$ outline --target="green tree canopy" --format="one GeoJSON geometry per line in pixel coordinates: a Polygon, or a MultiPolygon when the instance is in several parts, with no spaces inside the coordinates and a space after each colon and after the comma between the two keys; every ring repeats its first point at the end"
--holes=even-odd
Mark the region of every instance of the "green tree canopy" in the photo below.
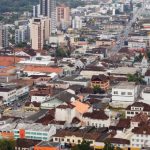
{"type": "Polygon", "coordinates": [[[87,141],[83,140],[82,143],[77,145],[72,148],[72,150],[91,150],[90,143],[91,142],[87,141]]]}
{"type": "Polygon", "coordinates": [[[9,140],[3,139],[1,140],[0,141],[0,150],[15,150],[15,141],[13,140],[9,140]]]}

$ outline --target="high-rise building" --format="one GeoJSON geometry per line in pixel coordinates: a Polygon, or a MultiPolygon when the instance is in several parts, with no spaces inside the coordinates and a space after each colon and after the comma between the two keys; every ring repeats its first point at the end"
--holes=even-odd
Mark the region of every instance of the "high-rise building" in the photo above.
{"type": "Polygon", "coordinates": [[[43,48],[44,43],[49,40],[51,26],[50,28],[50,18],[46,17],[41,17],[39,18],[34,18],[30,20],[30,35],[32,46],[33,49],[38,50],[42,50],[43,48]]]}
{"type": "Polygon", "coordinates": [[[9,41],[8,38],[9,40],[8,35],[8,26],[6,26],[2,24],[0,24],[0,48],[5,48],[9,46],[9,41]]]}
{"type": "Polygon", "coordinates": [[[75,16],[73,20],[72,21],[72,28],[75,29],[81,29],[82,27],[82,18],[78,16],[75,16]]]}
{"type": "Polygon", "coordinates": [[[21,25],[23,26],[19,26],[19,28],[15,30],[15,42],[16,44],[24,42],[28,42],[29,38],[29,29],[28,25],[21,25]]]}
{"type": "Polygon", "coordinates": [[[40,9],[41,15],[46,16],[50,18],[51,18],[51,33],[55,33],[56,31],[56,24],[57,26],[56,19],[56,0],[40,0],[40,9]]]}
{"type": "Polygon", "coordinates": [[[60,26],[61,25],[63,29],[64,26],[64,28],[70,25],[70,8],[69,7],[64,5],[59,5],[61,6],[56,7],[56,11],[57,21],[57,25],[60,26]]]}
{"type": "Polygon", "coordinates": [[[33,6],[33,17],[39,17],[41,13],[40,6],[40,4],[33,6]]]}

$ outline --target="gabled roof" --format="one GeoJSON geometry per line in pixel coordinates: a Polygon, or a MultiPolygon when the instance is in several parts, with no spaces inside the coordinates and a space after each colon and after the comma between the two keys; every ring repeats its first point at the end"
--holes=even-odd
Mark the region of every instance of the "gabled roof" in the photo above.
{"type": "Polygon", "coordinates": [[[91,81],[108,81],[109,79],[110,78],[104,75],[105,74],[101,74],[99,75],[93,75],[91,79],[91,81]]]}
{"type": "Polygon", "coordinates": [[[77,111],[82,114],[86,112],[87,112],[90,107],[89,105],[81,102],[77,100],[73,102],[72,101],[72,106],[73,104],[76,110],[77,111]]]}
{"type": "Polygon", "coordinates": [[[88,112],[83,114],[83,117],[86,118],[94,119],[103,120],[107,120],[109,118],[105,113],[103,110],[99,110],[99,111],[88,112]]]}
{"type": "Polygon", "coordinates": [[[125,144],[129,145],[130,144],[130,140],[119,138],[109,138],[105,141],[112,143],[113,144],[125,144]]]}
{"type": "Polygon", "coordinates": [[[44,66],[25,66],[24,71],[36,72],[49,73],[54,73],[54,72],[59,74],[60,73],[64,72],[63,71],[63,69],[58,67],[54,67],[44,66]]]}
{"type": "MultiPolygon", "coordinates": [[[[147,104],[142,102],[137,102],[133,103],[133,104],[128,106],[126,109],[127,110],[131,110],[131,107],[143,107],[143,111],[150,111],[150,105],[147,104]]],[[[133,110],[132,109],[132,111],[133,111],[133,110]]],[[[136,111],[137,111],[137,110],[136,109],[136,111]]],[[[139,109],[139,111],[140,111],[140,110],[139,109]]]]}
{"type": "Polygon", "coordinates": [[[32,104],[34,107],[40,107],[41,103],[39,103],[35,101],[33,102],[27,102],[26,101],[25,106],[28,107],[32,104]]]}

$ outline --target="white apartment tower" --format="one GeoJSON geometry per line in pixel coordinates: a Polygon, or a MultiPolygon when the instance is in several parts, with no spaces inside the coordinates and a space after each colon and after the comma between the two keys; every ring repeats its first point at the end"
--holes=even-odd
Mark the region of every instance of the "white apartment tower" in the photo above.
{"type": "Polygon", "coordinates": [[[2,24],[0,24],[0,48],[5,48],[9,46],[8,35],[8,27],[2,24]]]}
{"type": "Polygon", "coordinates": [[[29,38],[29,29],[28,25],[21,25],[23,26],[19,26],[19,28],[15,30],[15,42],[16,44],[24,42],[28,42],[29,38]]]}
{"type": "Polygon", "coordinates": [[[57,26],[56,19],[56,0],[40,0],[40,9],[41,15],[46,16],[50,18],[51,18],[51,33],[55,33],[56,31],[56,24],[57,26]]]}
{"type": "Polygon", "coordinates": [[[30,35],[32,46],[33,49],[38,50],[42,50],[43,48],[44,43],[47,41],[48,41],[50,34],[50,19],[47,17],[42,17],[40,18],[34,18],[30,20],[30,35]]]}
{"type": "Polygon", "coordinates": [[[39,17],[40,15],[40,4],[33,6],[33,17],[39,17]]]}

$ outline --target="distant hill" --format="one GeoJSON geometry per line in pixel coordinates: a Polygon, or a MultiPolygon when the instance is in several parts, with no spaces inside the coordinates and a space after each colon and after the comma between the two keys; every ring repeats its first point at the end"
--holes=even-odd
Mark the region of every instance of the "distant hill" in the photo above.
{"type": "Polygon", "coordinates": [[[0,13],[5,12],[20,11],[30,10],[32,7],[32,5],[37,4],[39,0],[0,0],[0,13]]]}
{"type": "MultiPolygon", "coordinates": [[[[18,11],[16,12],[20,11],[20,12],[24,11],[29,10],[31,11],[32,9],[32,5],[38,4],[39,2],[39,0],[0,0],[0,13],[5,12],[9,12],[18,11]]],[[[83,4],[85,3],[80,0],[56,0],[57,4],[62,3],[64,3],[70,6],[71,7],[75,7],[85,5],[83,4]]]]}

